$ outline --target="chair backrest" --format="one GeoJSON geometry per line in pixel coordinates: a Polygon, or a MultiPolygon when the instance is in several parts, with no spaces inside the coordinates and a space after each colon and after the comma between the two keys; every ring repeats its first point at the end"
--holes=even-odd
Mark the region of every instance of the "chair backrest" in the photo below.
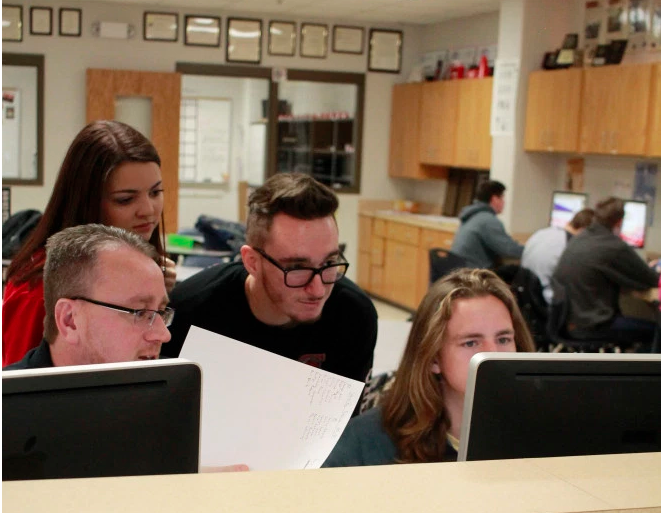
{"type": "Polygon", "coordinates": [[[533,337],[538,348],[546,346],[549,341],[549,337],[547,333],[547,324],[549,308],[543,296],[541,283],[538,277],[531,271],[523,267],[517,266],[518,267],[511,282],[510,287],[517,300],[520,309],[527,323],[533,337]]]}
{"type": "Polygon", "coordinates": [[[466,260],[462,257],[442,248],[432,248],[429,250],[430,268],[430,284],[431,284],[456,269],[468,266],[466,260]]]}
{"type": "Polygon", "coordinates": [[[551,284],[553,292],[552,302],[549,306],[547,322],[547,334],[553,343],[557,343],[566,329],[566,325],[569,314],[569,302],[565,286],[553,278],[551,284]]]}

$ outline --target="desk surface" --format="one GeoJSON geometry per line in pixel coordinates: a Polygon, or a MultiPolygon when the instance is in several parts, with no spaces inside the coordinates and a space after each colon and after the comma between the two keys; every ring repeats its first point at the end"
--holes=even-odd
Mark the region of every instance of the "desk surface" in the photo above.
{"type": "Polygon", "coordinates": [[[661,512],[661,453],[641,454],[411,465],[290,471],[211,474],[4,482],[2,488],[2,506],[12,512],[50,512],[93,511],[97,513],[124,511],[157,511],[161,513],[189,511],[215,513],[245,511],[337,513],[346,511],[401,512],[405,511],[481,513],[486,512],[528,513],[537,512],[557,513],[599,511],[618,512],[636,509],[636,513],[661,512]]]}

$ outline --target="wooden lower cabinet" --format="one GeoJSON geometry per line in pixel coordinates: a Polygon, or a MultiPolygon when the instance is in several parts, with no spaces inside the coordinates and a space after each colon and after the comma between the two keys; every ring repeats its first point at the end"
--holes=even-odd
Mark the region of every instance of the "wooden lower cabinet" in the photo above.
{"type": "Polygon", "coordinates": [[[358,284],[367,292],[414,311],[426,293],[429,285],[429,249],[435,247],[450,248],[454,236],[452,232],[425,228],[405,223],[361,216],[360,221],[361,242],[359,240],[358,284]],[[370,226],[365,225],[369,220],[370,226]]]}
{"type": "Polygon", "coordinates": [[[414,309],[418,306],[417,277],[418,247],[392,240],[386,240],[385,265],[384,264],[385,280],[385,291],[386,297],[408,308],[414,309]]]}

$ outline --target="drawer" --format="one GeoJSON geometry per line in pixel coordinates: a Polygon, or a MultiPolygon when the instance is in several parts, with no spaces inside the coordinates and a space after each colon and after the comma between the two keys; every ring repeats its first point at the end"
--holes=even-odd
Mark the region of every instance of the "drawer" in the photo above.
{"type": "Polygon", "coordinates": [[[450,249],[454,238],[454,233],[450,232],[440,231],[428,229],[423,229],[421,236],[421,247],[425,249],[438,248],[450,249]]]}
{"type": "Polygon", "coordinates": [[[376,217],[373,221],[372,230],[372,234],[377,236],[380,237],[386,237],[386,221],[382,219],[376,219],[376,217]]]}
{"type": "Polygon", "coordinates": [[[371,259],[370,261],[372,265],[382,266],[384,262],[384,255],[385,239],[376,236],[372,236],[371,241],[371,248],[370,255],[371,259]]]}
{"type": "Polygon", "coordinates": [[[421,229],[417,227],[401,223],[389,221],[387,224],[387,238],[393,240],[413,245],[418,245],[419,243],[421,229]]]}

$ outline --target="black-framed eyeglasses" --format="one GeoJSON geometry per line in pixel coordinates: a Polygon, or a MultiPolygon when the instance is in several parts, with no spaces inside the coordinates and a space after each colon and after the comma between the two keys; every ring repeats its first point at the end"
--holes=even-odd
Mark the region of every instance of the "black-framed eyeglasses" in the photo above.
{"type": "Polygon", "coordinates": [[[173,308],[167,307],[161,310],[143,309],[133,309],[99,301],[80,296],[68,298],[74,300],[80,300],[120,312],[132,314],[134,318],[134,323],[145,328],[153,327],[152,326],[157,315],[161,317],[166,327],[170,326],[174,317],[175,312],[173,308]]]}
{"type": "Polygon", "coordinates": [[[346,273],[350,263],[344,261],[329,263],[318,268],[306,267],[298,267],[286,268],[281,265],[273,258],[260,248],[253,247],[254,250],[284,273],[284,281],[286,286],[292,288],[299,288],[307,286],[314,278],[318,273],[323,284],[333,284],[340,280],[346,273]]]}

